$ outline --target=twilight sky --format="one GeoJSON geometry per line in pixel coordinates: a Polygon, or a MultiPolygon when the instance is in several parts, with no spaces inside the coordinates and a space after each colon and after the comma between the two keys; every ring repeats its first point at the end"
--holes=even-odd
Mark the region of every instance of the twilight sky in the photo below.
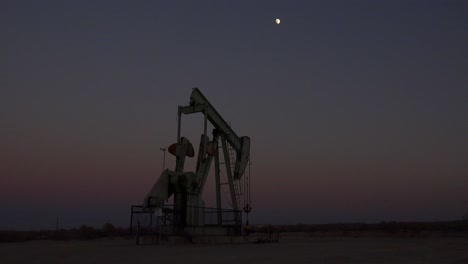
{"type": "MultiPolygon", "coordinates": [[[[252,139],[252,223],[309,223],[455,220],[468,212],[468,1],[344,1],[83,1],[6,1],[0,2],[0,210],[0,229],[54,228],[56,215],[60,217],[61,227],[77,227],[82,224],[101,226],[106,221],[123,226],[129,225],[129,205],[140,203],[162,170],[162,152],[158,149],[176,142],[177,106],[188,104],[192,87],[198,87],[239,134],[252,139]],[[282,18],[280,26],[273,23],[276,17],[282,18]]],[[[201,115],[184,116],[183,133],[197,147],[203,123],[201,115]]],[[[206,204],[214,205],[212,173],[207,183],[206,204]]],[[[167,155],[166,167],[175,167],[174,158],[167,155]]]]}

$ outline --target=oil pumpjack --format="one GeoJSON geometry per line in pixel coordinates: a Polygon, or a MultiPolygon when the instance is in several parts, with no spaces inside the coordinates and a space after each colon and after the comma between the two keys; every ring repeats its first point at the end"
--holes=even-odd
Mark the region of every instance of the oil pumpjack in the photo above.
{"type": "Polygon", "coordinates": [[[143,207],[149,210],[162,209],[165,221],[170,222],[172,233],[189,233],[193,235],[242,235],[242,208],[247,215],[247,226],[248,224],[248,214],[251,210],[250,201],[250,170],[246,173],[246,169],[250,162],[250,138],[246,136],[239,137],[230,126],[215,109],[198,88],[193,88],[188,106],[178,106],[178,119],[177,142],[169,147],[168,151],[176,157],[175,170],[165,169],[144,199],[143,207]],[[202,113],[204,117],[204,130],[201,136],[195,172],[184,171],[184,165],[187,157],[194,157],[194,148],[188,139],[181,136],[181,114],[202,113]],[[213,159],[215,164],[216,198],[216,208],[206,208],[202,196],[207,178],[213,159]],[[228,202],[232,208],[226,209],[222,207],[222,185],[228,185],[229,198],[228,202]],[[207,124],[208,120],[214,127],[211,140],[207,134],[207,124]],[[165,203],[173,195],[173,205],[172,209],[167,209],[165,203]],[[205,215],[216,216],[215,221],[207,223],[205,215]],[[241,198],[243,196],[243,207],[241,208],[241,198]],[[222,165],[226,167],[222,174],[222,165]],[[225,175],[222,183],[221,174],[225,175]],[[223,157],[220,159],[221,152],[223,157]]]}

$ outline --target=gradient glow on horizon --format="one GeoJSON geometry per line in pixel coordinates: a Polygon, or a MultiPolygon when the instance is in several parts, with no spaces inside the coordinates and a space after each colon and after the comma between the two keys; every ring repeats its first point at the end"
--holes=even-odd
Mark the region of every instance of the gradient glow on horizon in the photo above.
{"type": "MultiPolygon", "coordinates": [[[[468,5],[466,1],[164,1],[138,2],[116,1],[8,1],[0,9],[1,54],[0,67],[0,209],[0,229],[23,229],[54,228],[57,215],[62,227],[78,227],[83,224],[100,226],[108,220],[118,226],[128,226],[130,204],[139,204],[162,171],[162,148],[176,142],[177,106],[188,104],[192,87],[198,87],[239,135],[250,136],[252,144],[252,223],[310,223],[455,220],[468,213],[468,88],[468,5]],[[270,20],[277,16],[288,22],[279,27],[270,20]]],[[[197,147],[203,124],[201,115],[184,116],[183,132],[197,147]]],[[[207,187],[207,204],[214,204],[213,177],[209,176],[207,187]]],[[[166,167],[175,167],[173,156],[166,155],[166,167]]]]}

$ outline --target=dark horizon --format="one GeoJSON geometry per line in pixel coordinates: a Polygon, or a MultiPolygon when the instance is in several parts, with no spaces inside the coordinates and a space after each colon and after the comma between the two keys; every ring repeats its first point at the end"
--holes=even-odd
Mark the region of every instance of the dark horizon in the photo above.
{"type": "MultiPolygon", "coordinates": [[[[0,70],[0,211],[0,229],[38,229],[53,226],[58,215],[64,228],[86,225],[100,226],[109,221],[117,226],[128,226],[130,205],[139,204],[162,171],[163,153],[159,150],[176,142],[177,106],[187,104],[192,88],[198,87],[239,135],[251,137],[252,181],[252,223],[292,224],[307,223],[406,221],[438,221],[462,219],[468,212],[468,139],[468,88],[468,3],[464,1],[279,1],[156,1],[149,3],[130,3],[123,1],[76,1],[9,1],[2,2],[0,30],[2,34],[0,70]]],[[[202,130],[202,115],[184,117],[184,134],[197,148],[202,130]]],[[[214,205],[214,179],[210,174],[206,189],[206,205],[214,205]]],[[[167,154],[166,167],[174,167],[174,157],[167,154]]]]}

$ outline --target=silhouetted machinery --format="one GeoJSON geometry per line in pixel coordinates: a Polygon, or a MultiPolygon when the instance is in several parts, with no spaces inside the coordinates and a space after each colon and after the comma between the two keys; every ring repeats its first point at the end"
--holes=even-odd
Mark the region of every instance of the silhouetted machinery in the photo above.
{"type": "Polygon", "coordinates": [[[169,147],[168,151],[176,157],[175,170],[164,170],[157,181],[146,196],[144,200],[144,207],[151,210],[162,209],[165,222],[170,224],[174,233],[187,232],[194,234],[233,235],[240,235],[242,223],[242,209],[247,213],[247,226],[250,209],[250,172],[243,176],[249,163],[250,147],[250,138],[245,136],[239,137],[200,91],[198,88],[194,88],[191,94],[189,106],[178,106],[178,121],[177,142],[169,147]],[[184,171],[184,165],[187,157],[194,157],[194,148],[188,139],[181,136],[181,114],[202,113],[204,117],[204,130],[201,136],[195,172],[184,171]],[[207,178],[213,159],[215,164],[216,198],[216,208],[209,208],[205,206],[202,196],[207,178]],[[229,196],[228,203],[231,208],[222,208],[222,199],[223,185],[227,185],[229,196]],[[207,121],[212,124],[213,128],[211,140],[207,134],[207,121]],[[165,204],[172,195],[173,197],[173,207],[169,208],[165,204]],[[207,218],[216,220],[209,222],[207,218]],[[243,199],[243,208],[240,206],[243,199]]]}

